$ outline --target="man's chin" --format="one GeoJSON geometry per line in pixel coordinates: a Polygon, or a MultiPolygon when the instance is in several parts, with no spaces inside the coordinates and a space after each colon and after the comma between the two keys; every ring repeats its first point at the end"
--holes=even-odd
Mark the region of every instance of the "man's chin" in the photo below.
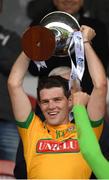
{"type": "Polygon", "coordinates": [[[49,120],[46,122],[50,125],[55,126],[59,125],[59,122],[52,119],[53,120],[49,120]]]}

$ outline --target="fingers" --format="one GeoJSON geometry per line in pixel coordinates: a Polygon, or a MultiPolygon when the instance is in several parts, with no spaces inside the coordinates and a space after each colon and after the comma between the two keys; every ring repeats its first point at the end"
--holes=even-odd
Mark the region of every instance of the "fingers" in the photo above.
{"type": "Polygon", "coordinates": [[[95,34],[96,36],[95,30],[92,28],[88,26],[84,25],[83,24],[80,28],[81,33],[82,32],[86,30],[88,30],[89,32],[89,30],[95,34]]]}
{"type": "Polygon", "coordinates": [[[81,105],[87,106],[89,99],[90,96],[88,94],[81,91],[78,92],[73,94],[73,105],[78,105],[76,104],[81,105]]]}
{"type": "Polygon", "coordinates": [[[95,37],[96,33],[94,29],[88,26],[84,25],[83,24],[80,28],[81,33],[82,32],[84,42],[85,41],[90,41],[95,37]]]}

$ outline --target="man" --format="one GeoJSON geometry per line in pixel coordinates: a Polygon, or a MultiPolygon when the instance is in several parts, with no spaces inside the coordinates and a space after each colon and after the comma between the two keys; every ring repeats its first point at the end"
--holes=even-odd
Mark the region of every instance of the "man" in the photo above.
{"type": "MultiPolygon", "coordinates": [[[[42,123],[40,119],[31,111],[32,109],[31,104],[26,94],[23,89],[22,85],[24,77],[29,65],[29,60],[27,56],[22,52],[13,67],[8,80],[8,85],[9,93],[11,98],[14,114],[17,121],[18,128],[23,142],[24,150],[24,154],[26,162],[27,170],[27,174],[28,178],[41,179],[45,178],[54,179],[68,179],[81,178],[85,179],[90,178],[91,170],[86,163],[82,157],[78,146],[76,130],[74,124],[69,123],[69,110],[72,104],[72,98],[68,95],[70,95],[68,90],[66,90],[64,83],[60,77],[50,77],[46,78],[39,82],[38,89],[38,99],[40,107],[45,117],[45,121],[42,123]]],[[[94,128],[97,137],[99,138],[101,133],[102,119],[105,113],[106,94],[107,88],[107,84],[105,73],[103,67],[90,44],[90,40],[95,36],[95,32],[92,28],[85,26],[81,26],[81,31],[83,36],[83,40],[88,42],[84,44],[85,49],[85,53],[88,65],[89,70],[93,83],[94,87],[89,99],[87,110],[90,118],[93,122],[91,123],[97,128],[94,128]]]]}
{"type": "MultiPolygon", "coordinates": [[[[21,51],[21,40],[19,35],[15,32],[8,29],[7,29],[1,25],[0,26],[0,159],[3,160],[10,160],[14,162],[15,162],[16,153],[19,139],[18,131],[17,130],[13,113],[9,96],[7,86],[7,82],[8,76],[10,72],[12,66],[16,60],[21,51]]],[[[2,0],[0,0],[0,13],[2,13],[2,4],[3,4],[2,0]]]]}
{"type": "MultiPolygon", "coordinates": [[[[24,158],[23,145],[21,140],[18,147],[18,150],[16,156],[16,162],[14,170],[14,174],[17,180],[18,179],[27,179],[27,174],[25,160],[24,158]]],[[[61,67],[57,67],[52,70],[51,71],[48,76],[57,76],[57,75],[62,77],[66,79],[67,80],[69,80],[70,76],[71,68],[67,66],[59,66],[61,67]]],[[[35,109],[35,114],[39,116],[40,117],[43,122],[45,119],[44,115],[43,115],[41,110],[37,102],[35,109]]],[[[73,91],[75,92],[79,90],[80,90],[81,86],[80,88],[80,81],[78,80],[73,80],[73,91]]],[[[73,119],[72,113],[69,113],[69,118],[71,122],[73,119]]]]}

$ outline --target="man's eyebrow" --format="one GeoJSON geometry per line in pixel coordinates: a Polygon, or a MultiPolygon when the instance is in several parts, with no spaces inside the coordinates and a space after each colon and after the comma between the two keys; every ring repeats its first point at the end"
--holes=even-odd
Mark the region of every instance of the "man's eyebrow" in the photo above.
{"type": "Polygon", "coordinates": [[[50,100],[48,99],[44,99],[40,100],[40,102],[45,102],[50,100]]]}
{"type": "Polygon", "coordinates": [[[64,97],[61,96],[57,96],[59,97],[55,97],[52,99],[62,99],[64,97]]]}
{"type": "Polygon", "coordinates": [[[48,99],[41,99],[41,103],[43,101],[46,101],[58,99],[62,99],[62,96],[58,96],[48,99]]]}

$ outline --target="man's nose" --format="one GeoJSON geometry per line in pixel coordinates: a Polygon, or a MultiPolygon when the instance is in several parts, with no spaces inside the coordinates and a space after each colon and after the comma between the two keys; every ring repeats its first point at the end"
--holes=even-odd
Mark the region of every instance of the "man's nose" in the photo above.
{"type": "Polygon", "coordinates": [[[54,101],[49,101],[49,109],[54,109],[56,106],[54,101]]]}

